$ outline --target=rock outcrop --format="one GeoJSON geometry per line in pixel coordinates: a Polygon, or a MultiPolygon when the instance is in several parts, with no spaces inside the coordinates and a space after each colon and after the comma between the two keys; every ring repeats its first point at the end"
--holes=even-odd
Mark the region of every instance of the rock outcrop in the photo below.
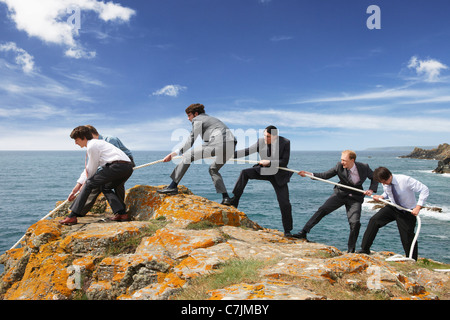
{"type": "Polygon", "coordinates": [[[428,150],[416,147],[410,154],[405,156],[401,156],[401,158],[414,158],[418,159],[439,160],[443,160],[449,158],[450,158],[450,145],[446,143],[442,144],[441,144],[436,148],[428,150]]]}
{"type": "Polygon", "coordinates": [[[437,148],[428,150],[416,147],[409,155],[399,157],[404,158],[411,158],[420,159],[435,160],[439,160],[437,168],[432,171],[440,174],[446,173],[450,173],[450,144],[445,143],[438,146],[437,148]]]}
{"type": "Polygon", "coordinates": [[[442,174],[445,173],[450,173],[450,157],[447,158],[439,161],[438,164],[437,168],[434,170],[433,171],[433,172],[442,174]]]}
{"type": "MultiPolygon", "coordinates": [[[[5,268],[0,280],[0,298],[5,300],[16,299],[50,300],[54,299],[151,300],[175,299],[195,284],[196,280],[220,273],[223,265],[233,260],[245,261],[250,259],[262,262],[255,281],[246,279],[207,291],[207,299],[300,299],[304,300],[377,298],[388,299],[450,299],[450,276],[448,272],[435,272],[418,266],[414,263],[388,263],[384,259],[394,253],[376,253],[369,255],[344,253],[331,246],[288,238],[276,230],[264,229],[235,208],[224,206],[192,194],[188,189],[180,186],[180,194],[173,196],[160,195],[155,191],[161,187],[136,186],[128,190],[126,202],[133,221],[117,223],[106,220],[110,210],[103,199],[98,200],[97,210],[80,219],[78,224],[73,226],[63,226],[58,223],[59,218],[37,222],[29,228],[21,247],[7,251],[0,259],[5,268]]],[[[67,208],[61,210],[59,214],[66,212],[67,208]]]]}

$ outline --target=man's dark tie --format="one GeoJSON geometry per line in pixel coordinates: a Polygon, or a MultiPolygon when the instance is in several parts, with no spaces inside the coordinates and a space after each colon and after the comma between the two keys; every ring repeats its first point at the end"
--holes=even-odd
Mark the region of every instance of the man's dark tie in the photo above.
{"type": "Polygon", "coordinates": [[[394,188],[394,184],[391,183],[391,190],[393,195],[394,201],[397,205],[402,206],[402,205],[399,200],[399,196],[397,192],[395,186],[394,188]]]}

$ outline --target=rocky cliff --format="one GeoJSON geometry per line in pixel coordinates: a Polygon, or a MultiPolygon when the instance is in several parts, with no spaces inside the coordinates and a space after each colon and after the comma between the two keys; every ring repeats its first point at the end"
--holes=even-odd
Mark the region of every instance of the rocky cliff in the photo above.
{"type": "Polygon", "coordinates": [[[433,171],[433,172],[442,174],[445,173],[450,173],[450,157],[447,158],[439,161],[438,164],[437,168],[434,170],[433,171]]]}
{"type": "MultiPolygon", "coordinates": [[[[188,189],[181,187],[181,193],[174,196],[161,196],[156,191],[158,187],[136,186],[127,191],[127,207],[134,221],[117,223],[108,221],[110,210],[103,199],[99,199],[96,209],[73,226],[61,226],[56,218],[40,221],[29,228],[21,247],[6,252],[0,259],[5,266],[0,282],[0,299],[22,299],[48,300],[57,299],[111,299],[132,300],[155,299],[193,299],[188,293],[193,287],[195,292],[201,291],[198,284],[203,283],[204,296],[199,299],[293,299],[308,300],[331,299],[450,299],[450,276],[448,272],[439,272],[423,267],[431,261],[387,263],[384,259],[394,253],[383,252],[364,255],[343,253],[334,247],[317,243],[285,238],[281,232],[262,228],[237,209],[224,206],[192,194],[188,189]],[[223,284],[208,287],[205,280],[223,276],[227,267],[234,262],[246,265],[246,269],[234,269],[223,284]],[[252,264],[252,276],[246,276],[252,264]]],[[[60,210],[59,215],[66,213],[66,208],[60,210]]]]}
{"type": "Polygon", "coordinates": [[[428,150],[416,147],[410,154],[405,156],[401,156],[401,158],[413,158],[420,159],[439,160],[443,160],[447,158],[450,158],[450,145],[446,143],[440,145],[436,148],[428,150]]]}
{"type": "Polygon", "coordinates": [[[411,158],[422,159],[435,160],[439,160],[437,168],[433,172],[442,174],[443,173],[450,173],[450,144],[445,143],[438,146],[437,148],[428,150],[416,147],[411,154],[405,156],[401,156],[401,158],[411,158]]]}

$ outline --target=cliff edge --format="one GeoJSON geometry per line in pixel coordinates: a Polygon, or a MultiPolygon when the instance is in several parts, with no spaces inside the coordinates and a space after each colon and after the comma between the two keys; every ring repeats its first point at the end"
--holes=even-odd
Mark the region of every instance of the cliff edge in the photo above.
{"type": "Polygon", "coordinates": [[[444,160],[448,158],[450,158],[450,145],[446,143],[442,143],[444,144],[441,144],[436,148],[428,150],[416,147],[409,155],[401,156],[399,157],[402,158],[413,158],[418,159],[439,160],[444,160]]]}
{"type": "MultiPolygon", "coordinates": [[[[344,253],[331,246],[283,237],[282,232],[262,228],[237,209],[221,205],[193,194],[186,187],[180,187],[180,194],[173,196],[160,195],[156,191],[160,187],[136,186],[127,191],[126,203],[133,222],[111,222],[107,219],[111,211],[101,197],[94,210],[72,227],[58,224],[59,217],[37,222],[28,229],[22,247],[7,251],[0,259],[5,268],[0,280],[0,298],[6,300],[41,300],[82,299],[103,300],[120,299],[124,300],[211,299],[293,299],[306,300],[341,299],[450,299],[450,272],[438,272],[425,267],[430,261],[387,263],[384,258],[394,254],[388,252],[374,253],[370,255],[344,253]],[[206,280],[221,277],[234,264],[245,265],[232,270],[226,281],[208,287],[206,280]],[[190,291],[203,293],[198,296],[189,295],[190,291]]],[[[56,215],[63,215],[68,211],[65,207],[56,215]]]]}
{"type": "Polygon", "coordinates": [[[411,158],[422,159],[435,160],[439,160],[438,165],[433,171],[433,172],[441,174],[446,173],[450,173],[450,145],[446,143],[440,145],[436,148],[428,150],[416,147],[413,152],[408,155],[399,157],[404,158],[411,158]]]}

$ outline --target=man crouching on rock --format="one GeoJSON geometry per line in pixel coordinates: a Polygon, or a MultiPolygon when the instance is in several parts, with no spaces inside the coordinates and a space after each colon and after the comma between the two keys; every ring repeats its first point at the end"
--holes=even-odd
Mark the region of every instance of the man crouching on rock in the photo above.
{"type": "Polygon", "coordinates": [[[71,212],[69,216],[59,222],[65,225],[72,225],[77,223],[77,217],[81,212],[92,190],[98,187],[106,198],[114,214],[113,221],[125,221],[129,220],[126,210],[126,205],[117,195],[113,189],[126,182],[133,172],[133,166],[131,161],[125,153],[116,147],[106,141],[94,139],[89,128],[84,126],[79,126],[73,130],[70,136],[81,148],[86,147],[88,161],[85,168],[68,198],[69,202],[75,200],[71,207],[71,212]],[[81,192],[77,198],[76,195],[79,190],[81,192]]]}

